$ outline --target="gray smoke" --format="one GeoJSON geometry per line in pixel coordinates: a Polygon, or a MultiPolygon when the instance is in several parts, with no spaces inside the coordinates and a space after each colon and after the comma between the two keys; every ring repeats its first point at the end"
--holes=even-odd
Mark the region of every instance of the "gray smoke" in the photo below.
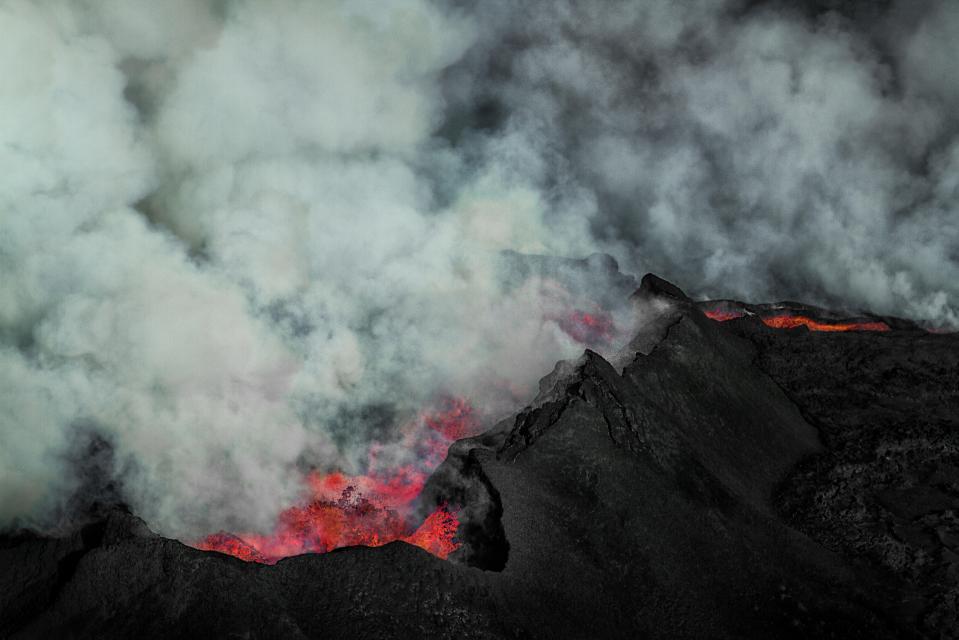
{"type": "MultiPolygon", "coordinates": [[[[459,110],[475,109],[472,122],[487,126],[485,162],[502,156],[504,147],[537,157],[528,176],[553,203],[572,204],[588,219],[598,247],[615,255],[627,270],[661,272],[699,295],[770,299],[796,298],[899,314],[955,326],[959,285],[956,189],[959,182],[959,76],[953,63],[959,53],[959,5],[953,2],[751,2],[696,0],[685,2],[483,2],[477,7],[480,41],[448,75],[447,94],[459,110]]],[[[472,144],[476,134],[461,127],[452,135],[472,144]]]]}
{"type": "Polygon", "coordinates": [[[471,5],[412,0],[402,2],[48,1],[0,1],[0,524],[49,524],[84,479],[73,458],[91,432],[112,448],[108,463],[134,509],[163,533],[187,538],[223,528],[268,529],[277,512],[297,499],[305,468],[359,468],[371,440],[381,440],[443,395],[466,396],[493,418],[532,398],[537,378],[581,349],[556,320],[571,309],[590,309],[589,288],[546,277],[504,278],[503,251],[575,257],[606,251],[628,272],[656,271],[700,295],[766,299],[791,297],[907,315],[944,325],[959,325],[956,206],[959,183],[959,86],[952,63],[959,54],[959,7],[949,2],[854,3],[835,7],[751,2],[486,2],[471,5]]]}

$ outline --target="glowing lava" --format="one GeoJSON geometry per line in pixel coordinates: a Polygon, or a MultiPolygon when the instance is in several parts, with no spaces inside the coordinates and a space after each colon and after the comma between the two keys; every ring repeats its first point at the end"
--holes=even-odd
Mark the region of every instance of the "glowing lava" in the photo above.
{"type": "MultiPolygon", "coordinates": [[[[450,399],[442,402],[439,410],[426,413],[403,427],[401,441],[387,444],[373,443],[369,449],[367,473],[353,476],[338,472],[325,473],[313,472],[306,478],[307,496],[302,503],[282,511],[272,532],[268,534],[218,532],[193,545],[198,549],[222,552],[250,562],[273,564],[282,558],[305,553],[320,553],[347,546],[378,546],[398,540],[414,544],[443,559],[460,546],[455,537],[459,525],[458,508],[440,504],[417,528],[412,521],[417,499],[432,471],[444,460],[451,442],[479,433],[480,423],[471,405],[462,399],[450,399]]],[[[615,326],[610,315],[602,311],[588,312],[576,310],[554,319],[563,331],[576,341],[586,345],[607,345],[614,340],[615,326]]]]}
{"type": "Polygon", "coordinates": [[[764,317],[760,319],[768,326],[779,329],[789,329],[804,326],[813,331],[837,332],[844,331],[889,331],[890,327],[885,323],[880,321],[866,322],[824,322],[800,315],[777,315],[779,316],[764,317]]]}
{"type": "MultiPolygon", "coordinates": [[[[777,314],[779,315],[759,316],[763,323],[770,327],[778,329],[791,329],[803,326],[812,331],[838,332],[843,331],[889,331],[890,327],[886,323],[879,321],[868,321],[864,322],[856,321],[836,322],[822,321],[798,314],[777,314]]],[[[705,316],[715,321],[723,322],[743,317],[746,313],[740,309],[714,309],[704,311],[705,316]]]]}
{"type": "Polygon", "coordinates": [[[703,312],[707,317],[715,321],[723,322],[739,318],[745,314],[741,311],[708,310],[703,312]]]}
{"type": "Polygon", "coordinates": [[[379,546],[392,541],[401,540],[420,547],[444,559],[460,546],[455,537],[459,524],[456,510],[444,505],[438,506],[418,528],[410,523],[415,500],[422,490],[429,475],[442,461],[450,444],[455,440],[477,433],[480,425],[471,406],[462,399],[445,401],[441,411],[423,415],[405,428],[400,450],[414,453],[416,462],[383,470],[383,446],[371,447],[368,474],[352,476],[337,472],[323,474],[314,472],[307,479],[309,498],[303,505],[291,507],[281,513],[273,532],[267,535],[216,533],[193,545],[199,549],[226,553],[246,561],[272,564],[284,557],[306,553],[320,553],[347,546],[379,546]]]}

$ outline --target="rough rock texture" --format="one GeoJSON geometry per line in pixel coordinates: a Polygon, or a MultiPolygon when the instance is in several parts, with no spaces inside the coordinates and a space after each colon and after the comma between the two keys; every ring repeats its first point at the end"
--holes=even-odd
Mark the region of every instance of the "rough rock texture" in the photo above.
{"type": "Polygon", "coordinates": [[[461,549],[447,563],[404,543],[289,558],[273,566],[254,565],[157,537],[132,515],[114,509],[67,537],[51,539],[21,532],[0,539],[0,637],[62,637],[413,638],[682,638],[888,638],[947,632],[955,607],[955,504],[959,465],[955,458],[956,338],[904,330],[878,334],[814,334],[803,330],[775,332],[751,318],[722,323],[711,322],[675,285],[647,276],[634,300],[648,327],[622,352],[606,359],[588,350],[579,361],[559,364],[529,408],[478,437],[457,442],[422,494],[424,512],[444,500],[461,505],[461,549]]]}
{"type": "Polygon", "coordinates": [[[895,604],[896,615],[932,637],[959,638],[959,335],[904,330],[887,333],[818,333],[800,329],[783,332],[769,329],[753,318],[726,323],[728,328],[751,339],[759,348],[757,362],[787,393],[819,431],[827,449],[823,455],[804,461],[780,488],[778,506],[791,525],[878,574],[895,604]]]}

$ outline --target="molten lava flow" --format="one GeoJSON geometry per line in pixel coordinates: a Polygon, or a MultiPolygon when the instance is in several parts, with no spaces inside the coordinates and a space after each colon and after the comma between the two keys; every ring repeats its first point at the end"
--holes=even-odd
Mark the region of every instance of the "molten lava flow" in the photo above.
{"type": "Polygon", "coordinates": [[[217,551],[229,554],[248,562],[270,563],[269,559],[252,546],[239,538],[227,533],[222,532],[217,534],[213,534],[209,536],[196,547],[202,550],[217,551]]]}
{"type": "MultiPolygon", "coordinates": [[[[763,323],[770,327],[778,329],[791,329],[804,326],[813,331],[835,332],[840,331],[889,331],[890,327],[886,323],[879,321],[873,321],[861,322],[857,321],[839,322],[822,321],[798,314],[786,314],[780,313],[779,315],[759,316],[763,323]]],[[[742,317],[746,313],[740,309],[713,309],[704,311],[705,316],[715,321],[724,322],[742,317]]]]}
{"type": "Polygon", "coordinates": [[[885,323],[880,321],[866,322],[824,322],[800,315],[779,315],[761,318],[766,325],[778,329],[790,329],[805,325],[810,331],[824,331],[828,332],[847,331],[889,331],[890,327],[885,323]]]}
{"type": "Polygon", "coordinates": [[[741,311],[708,310],[703,312],[707,317],[715,321],[724,322],[742,317],[745,314],[741,311]]]}
{"type": "Polygon", "coordinates": [[[564,317],[560,317],[557,321],[560,328],[577,342],[588,345],[605,345],[612,342],[615,332],[615,326],[611,317],[605,313],[600,311],[589,313],[584,311],[576,310],[564,317]]]}
{"type": "Polygon", "coordinates": [[[211,535],[195,545],[199,549],[227,553],[243,560],[271,564],[284,557],[312,552],[320,553],[344,546],[378,546],[401,539],[444,559],[460,545],[454,538],[459,525],[456,510],[440,504],[415,530],[410,523],[415,500],[422,490],[429,475],[442,461],[450,444],[455,440],[478,433],[479,423],[470,404],[459,399],[445,401],[441,411],[425,414],[405,428],[401,450],[414,452],[416,462],[383,469],[383,447],[371,447],[368,475],[351,476],[340,472],[311,474],[307,479],[310,498],[303,505],[291,507],[281,513],[274,531],[270,535],[249,534],[235,535],[223,532],[211,535]]]}

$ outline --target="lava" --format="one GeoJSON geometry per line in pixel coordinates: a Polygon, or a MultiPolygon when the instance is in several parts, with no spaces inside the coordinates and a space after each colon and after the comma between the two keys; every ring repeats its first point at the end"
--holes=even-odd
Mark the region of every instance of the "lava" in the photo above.
{"type": "Polygon", "coordinates": [[[741,311],[708,310],[703,312],[707,317],[715,321],[723,322],[739,318],[745,314],[741,311]]]}
{"type": "MultiPolygon", "coordinates": [[[[760,317],[761,321],[768,326],[777,329],[791,329],[804,326],[811,331],[835,332],[848,331],[889,331],[890,327],[886,323],[879,321],[840,321],[834,322],[817,320],[803,315],[802,314],[781,314],[760,317]]],[[[715,309],[703,311],[707,317],[718,322],[724,322],[740,318],[745,315],[744,311],[739,309],[715,309]]]]}
{"type": "Polygon", "coordinates": [[[479,432],[479,421],[469,403],[460,399],[451,399],[442,403],[441,410],[422,415],[405,428],[399,450],[412,452],[416,462],[392,466],[384,461],[384,445],[371,446],[368,474],[351,476],[341,472],[311,473],[307,478],[308,500],[282,511],[272,533],[267,535],[248,533],[238,535],[224,532],[210,535],[194,545],[198,549],[225,553],[246,561],[272,564],[284,557],[306,553],[320,553],[347,546],[380,546],[393,541],[400,540],[416,545],[441,558],[445,558],[460,546],[455,537],[459,525],[457,509],[444,504],[439,506],[417,527],[411,526],[414,504],[430,474],[442,461],[450,444],[456,440],[479,432]]]}
{"type": "Polygon", "coordinates": [[[864,322],[824,322],[800,315],[779,315],[761,318],[764,324],[773,328],[782,329],[792,329],[803,325],[812,331],[834,332],[849,331],[889,331],[890,327],[885,323],[880,321],[864,322]]]}
{"type": "Polygon", "coordinates": [[[459,526],[459,522],[455,514],[442,505],[425,519],[418,529],[411,535],[402,539],[406,542],[418,546],[435,555],[444,559],[461,545],[455,541],[455,535],[459,526]]]}

